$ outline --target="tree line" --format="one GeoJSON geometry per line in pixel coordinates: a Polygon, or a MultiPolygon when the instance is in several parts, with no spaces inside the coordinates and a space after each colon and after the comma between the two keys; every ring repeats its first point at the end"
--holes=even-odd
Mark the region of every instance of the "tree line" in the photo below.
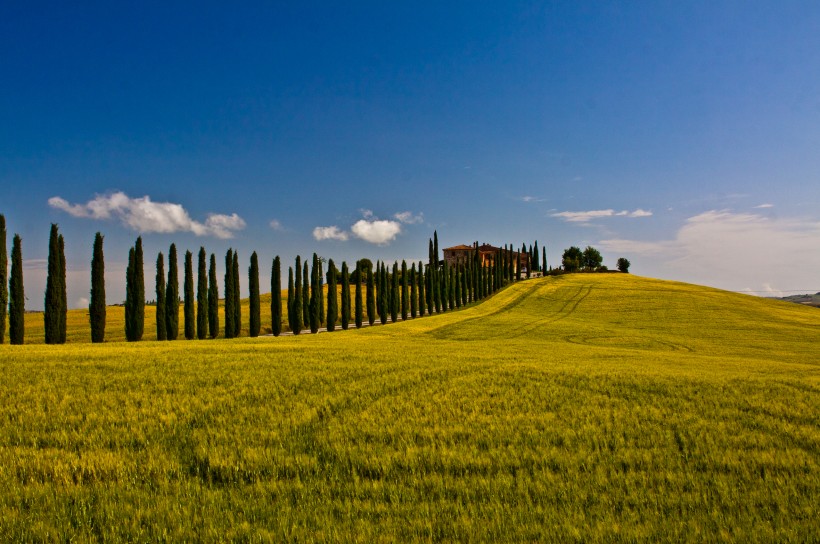
{"type": "MultiPolygon", "coordinates": [[[[367,325],[385,324],[453,310],[483,299],[509,283],[529,277],[533,271],[546,271],[546,247],[539,260],[538,243],[515,250],[512,244],[503,246],[488,262],[483,259],[476,241],[469,256],[452,263],[440,258],[437,231],[428,242],[428,261],[392,263],[359,259],[351,269],[345,261],[338,268],[333,259],[326,261],[314,253],[310,262],[297,255],[293,266],[288,266],[287,299],[282,301],[282,265],[279,255],[271,262],[271,333],[276,337],[287,330],[297,335],[307,330],[316,334],[321,327],[329,332],[367,325]],[[524,255],[527,262],[523,272],[519,261],[524,255]],[[283,304],[287,321],[287,329],[282,322],[283,304]]],[[[226,252],[223,282],[224,323],[220,324],[219,304],[220,296],[215,254],[208,255],[203,247],[199,248],[195,283],[193,254],[187,250],[183,259],[183,284],[180,292],[177,248],[172,242],[167,253],[167,275],[165,254],[159,252],[156,259],[155,294],[155,324],[157,340],[177,340],[181,332],[185,339],[232,338],[239,336],[242,328],[239,254],[232,248],[226,252]],[[183,325],[179,325],[180,303],[182,307],[183,325]]],[[[19,235],[13,236],[11,275],[6,278],[7,266],[5,218],[0,214],[0,344],[4,341],[7,307],[10,343],[22,344],[24,340],[24,296],[21,241],[19,235]]],[[[46,344],[65,344],[67,311],[65,245],[56,223],[51,225],[44,317],[46,344]]],[[[127,342],[140,341],[144,335],[146,298],[142,238],[138,237],[129,251],[126,271],[125,332],[127,342]]],[[[98,231],[93,244],[89,314],[92,343],[105,341],[106,318],[104,238],[98,231]]],[[[258,256],[253,251],[247,273],[249,295],[248,336],[255,337],[261,333],[261,308],[258,256]]]]}

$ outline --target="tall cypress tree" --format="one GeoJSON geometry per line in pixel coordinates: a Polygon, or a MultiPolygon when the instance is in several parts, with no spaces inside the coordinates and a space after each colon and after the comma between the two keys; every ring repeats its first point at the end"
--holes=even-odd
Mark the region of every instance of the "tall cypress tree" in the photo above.
{"type": "Polygon", "coordinates": [[[304,326],[310,327],[311,320],[310,307],[311,294],[310,289],[310,284],[311,278],[307,259],[303,264],[303,268],[302,277],[303,281],[302,286],[302,297],[301,299],[303,319],[302,324],[304,326]]]}
{"type": "Polygon", "coordinates": [[[408,288],[409,274],[405,259],[403,260],[401,268],[401,315],[403,321],[407,320],[410,309],[408,288]]]}
{"type": "Polygon", "coordinates": [[[529,250],[527,254],[528,259],[527,266],[526,278],[528,279],[531,277],[533,264],[533,249],[532,245],[530,245],[529,250]]]}
{"type": "Polygon", "coordinates": [[[58,236],[58,228],[56,224],[52,223],[50,232],[48,257],[46,291],[45,290],[44,313],[45,344],[55,344],[59,343],[59,315],[61,307],[60,290],[60,266],[58,236]]]}
{"type": "Polygon", "coordinates": [[[184,262],[184,335],[187,340],[193,340],[196,336],[196,323],[193,278],[192,253],[186,250],[184,262]]]}
{"type": "Polygon", "coordinates": [[[324,266],[320,258],[318,261],[318,312],[320,325],[324,325],[326,316],[324,299],[323,292],[324,270],[323,272],[324,266]]]}
{"type": "Polygon", "coordinates": [[[320,314],[319,299],[321,295],[319,292],[319,278],[320,274],[318,256],[314,252],[313,257],[311,275],[311,284],[309,310],[309,322],[311,333],[316,334],[318,331],[320,324],[320,314]]]}
{"type": "Polygon", "coordinates": [[[226,339],[234,338],[235,334],[235,327],[234,323],[235,317],[235,298],[233,263],[233,251],[230,247],[226,253],[225,262],[225,272],[224,287],[225,291],[224,302],[225,324],[225,331],[224,335],[226,339]]]}
{"type": "Polygon", "coordinates": [[[373,266],[370,266],[367,271],[366,298],[367,314],[369,325],[373,325],[375,321],[376,310],[375,299],[375,292],[374,294],[375,287],[373,266]]]}
{"type": "Polygon", "coordinates": [[[417,285],[418,295],[418,314],[421,318],[425,315],[426,308],[425,299],[425,277],[424,272],[423,265],[422,261],[419,261],[418,265],[416,281],[417,285]]]}
{"type": "Polygon", "coordinates": [[[548,270],[547,263],[546,250],[546,246],[542,247],[542,257],[541,264],[542,270],[545,274],[548,270]]]}
{"type": "Polygon", "coordinates": [[[449,267],[447,261],[445,260],[440,276],[439,289],[440,289],[441,307],[442,311],[445,312],[449,309],[449,267]]]}
{"type": "MultiPolygon", "coordinates": [[[[271,279],[271,303],[272,325],[271,327],[273,336],[278,337],[281,333],[282,329],[281,316],[281,263],[278,255],[273,259],[271,279]]],[[[290,295],[290,286],[289,288],[289,297],[290,295]]]]}
{"type": "Polygon", "coordinates": [[[341,275],[342,282],[341,297],[341,326],[343,330],[348,330],[350,319],[350,291],[349,270],[346,261],[343,261],[341,275]]]}
{"type": "Polygon", "coordinates": [[[377,310],[381,324],[386,326],[387,320],[387,283],[384,263],[378,263],[378,275],[377,279],[378,287],[376,304],[377,302],[377,310]]]}
{"type": "Polygon", "coordinates": [[[4,344],[5,337],[8,302],[8,275],[7,238],[5,218],[4,215],[0,214],[0,344],[4,344]]]}
{"type": "Polygon", "coordinates": [[[293,303],[293,319],[292,332],[296,335],[300,334],[303,322],[303,304],[302,269],[300,256],[297,256],[295,263],[295,281],[293,303]]]}
{"type": "Polygon", "coordinates": [[[241,329],[241,296],[239,276],[238,252],[234,249],[233,254],[233,278],[234,298],[233,296],[234,304],[234,332],[233,337],[239,337],[241,329]]]}
{"type": "Polygon", "coordinates": [[[434,240],[433,245],[434,251],[433,256],[432,278],[433,288],[434,286],[433,296],[436,312],[441,314],[442,310],[442,301],[441,282],[439,264],[438,242],[437,235],[437,231],[434,231],[434,240]]]}
{"type": "Polygon", "coordinates": [[[167,340],[177,340],[179,331],[179,290],[177,250],[175,244],[172,243],[169,248],[168,265],[168,280],[166,284],[166,336],[167,340]]]}
{"type": "Polygon", "coordinates": [[[126,296],[124,308],[125,312],[125,332],[126,340],[130,342],[135,340],[135,261],[135,251],[132,246],[129,250],[128,264],[126,271],[126,296]]]}
{"type": "MultiPolygon", "coordinates": [[[[336,271],[334,260],[330,259],[328,262],[327,283],[328,289],[326,311],[326,330],[329,332],[334,332],[338,314],[336,271]]],[[[319,293],[319,299],[323,298],[321,289],[319,293]]]]}
{"type": "Polygon", "coordinates": [[[456,308],[461,308],[462,304],[461,293],[461,288],[462,284],[461,279],[461,271],[457,264],[454,268],[454,282],[453,280],[454,288],[454,300],[456,308]]]}
{"type": "Polygon", "coordinates": [[[219,300],[218,285],[216,267],[216,259],[213,252],[210,257],[209,272],[208,305],[208,320],[209,334],[211,338],[216,338],[219,333],[219,314],[218,316],[219,300]]]}
{"type": "Polygon", "coordinates": [[[145,298],[144,263],[142,239],[138,236],[135,247],[135,267],[134,271],[135,283],[135,312],[134,316],[135,320],[134,326],[135,340],[138,341],[142,339],[144,332],[145,298]]]}
{"type": "Polygon", "coordinates": [[[58,278],[59,282],[60,308],[58,315],[58,327],[57,331],[58,337],[58,343],[62,344],[66,343],[67,335],[67,293],[66,270],[65,244],[63,235],[58,235],[58,245],[60,269],[60,275],[58,278]]]}
{"type": "Polygon", "coordinates": [[[106,320],[105,283],[104,272],[103,236],[98,231],[95,236],[91,266],[91,285],[89,311],[92,343],[100,343],[104,341],[106,320]]]}
{"type": "Polygon", "coordinates": [[[411,262],[411,268],[409,273],[410,293],[409,292],[410,299],[410,314],[411,318],[415,319],[417,315],[418,307],[416,280],[415,262],[411,262]]]}
{"type": "Polygon", "coordinates": [[[166,318],[166,291],[164,265],[164,257],[162,252],[159,252],[156,263],[155,291],[156,293],[156,332],[157,340],[162,341],[167,339],[166,329],[167,325],[166,318]]]}
{"type": "Polygon", "coordinates": [[[533,270],[537,272],[541,271],[541,269],[539,259],[539,251],[537,239],[534,244],[533,257],[533,270]]]}
{"type": "Polygon", "coordinates": [[[204,247],[200,247],[198,258],[197,289],[197,338],[201,340],[206,338],[208,334],[208,281],[206,255],[204,247]]]}
{"type": "Polygon", "coordinates": [[[391,291],[391,309],[390,307],[391,320],[395,323],[398,319],[400,303],[399,274],[398,263],[394,261],[392,272],[391,291]]]}
{"type": "Polygon", "coordinates": [[[292,332],[295,328],[295,315],[294,307],[295,293],[294,286],[293,267],[289,267],[288,284],[288,297],[286,302],[287,308],[288,327],[292,332]]]}
{"type": "Polygon", "coordinates": [[[357,261],[355,275],[356,275],[355,288],[354,318],[356,329],[361,328],[363,324],[363,312],[362,289],[362,275],[364,272],[361,265],[361,261],[357,261]]]}
{"type": "Polygon", "coordinates": [[[21,243],[21,239],[19,235],[15,234],[12,245],[12,260],[9,284],[9,339],[11,344],[20,345],[24,344],[24,337],[25,325],[24,321],[25,311],[25,298],[23,280],[23,269],[21,243]]]}
{"type": "Polygon", "coordinates": [[[261,329],[261,314],[260,291],[259,281],[258,258],[255,250],[251,256],[249,271],[249,307],[250,311],[249,322],[249,337],[258,337],[261,329]]]}

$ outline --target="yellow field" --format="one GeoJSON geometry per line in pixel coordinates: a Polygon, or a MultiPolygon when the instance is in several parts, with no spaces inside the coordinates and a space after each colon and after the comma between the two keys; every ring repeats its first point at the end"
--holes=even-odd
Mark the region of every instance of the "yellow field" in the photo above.
{"type": "MultiPolygon", "coordinates": [[[[820,311],[813,308],[636,276],[579,274],[521,282],[466,310],[364,330],[292,337],[202,341],[0,346],[0,540],[7,541],[415,541],[805,541],[820,540],[820,311]]],[[[69,336],[73,325],[82,319],[72,312],[69,336]]]]}

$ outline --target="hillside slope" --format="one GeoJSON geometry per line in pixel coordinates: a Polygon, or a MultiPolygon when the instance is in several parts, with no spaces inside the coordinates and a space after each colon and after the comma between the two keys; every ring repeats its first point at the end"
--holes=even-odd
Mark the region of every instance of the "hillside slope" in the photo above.
{"type": "Polygon", "coordinates": [[[0,541],[60,540],[423,541],[814,541],[820,537],[816,496],[820,496],[820,316],[815,309],[688,285],[623,275],[573,275],[521,282],[468,309],[392,325],[328,334],[234,340],[14,346],[0,346],[0,541]]]}

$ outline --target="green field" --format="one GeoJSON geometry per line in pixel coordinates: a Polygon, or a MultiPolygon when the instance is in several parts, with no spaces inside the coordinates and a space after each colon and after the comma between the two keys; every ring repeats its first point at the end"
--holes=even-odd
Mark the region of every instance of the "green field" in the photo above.
{"type": "Polygon", "coordinates": [[[388,326],[328,334],[233,340],[13,346],[0,345],[0,541],[489,541],[818,541],[820,528],[820,310],[694,286],[630,276],[579,274],[519,282],[469,309],[388,326]]]}

